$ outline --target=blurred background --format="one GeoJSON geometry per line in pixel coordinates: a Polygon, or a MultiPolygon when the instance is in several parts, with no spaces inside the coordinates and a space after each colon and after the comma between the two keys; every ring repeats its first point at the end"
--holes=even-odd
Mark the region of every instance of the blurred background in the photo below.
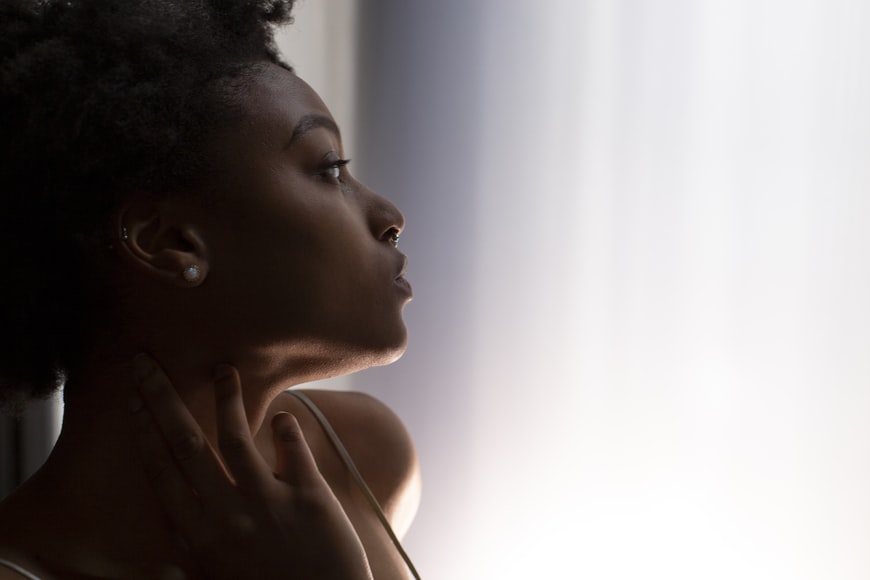
{"type": "MultiPolygon", "coordinates": [[[[298,72],[321,93],[342,126],[355,174],[404,209],[408,223],[400,248],[409,255],[416,300],[405,311],[412,339],[405,357],[393,365],[333,381],[330,387],[366,390],[386,401],[404,419],[418,446],[424,474],[424,499],[405,545],[426,579],[582,578],[587,579],[865,579],[870,577],[870,85],[870,4],[859,0],[365,0],[303,0],[280,44],[298,72]]],[[[26,470],[8,449],[10,440],[42,450],[46,433],[4,420],[5,461],[26,470]]],[[[40,411],[51,425],[56,411],[40,411]]]]}

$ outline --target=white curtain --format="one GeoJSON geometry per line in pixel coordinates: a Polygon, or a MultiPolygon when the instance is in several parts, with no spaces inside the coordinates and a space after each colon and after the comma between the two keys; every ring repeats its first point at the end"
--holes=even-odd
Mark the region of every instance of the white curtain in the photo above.
{"type": "Polygon", "coordinates": [[[353,385],[380,395],[402,414],[418,442],[425,475],[424,501],[407,543],[427,578],[762,579],[870,578],[870,163],[870,4],[856,0],[573,0],[441,2],[369,1],[361,12],[357,172],[406,211],[409,225],[401,246],[409,253],[416,298],[407,311],[413,340],[402,362],[357,376],[353,385]]]}

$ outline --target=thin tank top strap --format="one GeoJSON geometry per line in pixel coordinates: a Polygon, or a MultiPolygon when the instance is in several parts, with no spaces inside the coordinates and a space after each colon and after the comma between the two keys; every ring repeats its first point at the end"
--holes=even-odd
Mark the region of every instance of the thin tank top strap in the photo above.
{"type": "Polygon", "coordinates": [[[40,580],[40,578],[27,570],[16,564],[7,560],[0,558],[0,566],[8,568],[21,575],[29,580],[40,580]]]}
{"type": "Polygon", "coordinates": [[[359,472],[349,453],[326,417],[312,400],[302,392],[293,390],[285,391],[300,400],[308,409],[320,424],[361,491],[373,509],[389,537],[415,579],[420,580],[420,576],[412,562],[392,528],[379,503],[359,472]]]}

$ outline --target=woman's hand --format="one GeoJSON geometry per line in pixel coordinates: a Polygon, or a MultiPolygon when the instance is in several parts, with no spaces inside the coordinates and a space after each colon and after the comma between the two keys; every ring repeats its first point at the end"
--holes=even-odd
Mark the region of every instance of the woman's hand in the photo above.
{"type": "Polygon", "coordinates": [[[146,472],[155,492],[209,579],[261,578],[266,579],[371,580],[371,574],[364,549],[342,507],[320,473],[295,417],[287,413],[278,413],[270,420],[277,459],[277,473],[273,473],[254,444],[243,406],[239,375],[235,369],[222,364],[215,372],[216,417],[221,461],[164,373],[150,357],[141,354],[133,361],[136,380],[143,404],[134,403],[137,431],[146,472]]]}

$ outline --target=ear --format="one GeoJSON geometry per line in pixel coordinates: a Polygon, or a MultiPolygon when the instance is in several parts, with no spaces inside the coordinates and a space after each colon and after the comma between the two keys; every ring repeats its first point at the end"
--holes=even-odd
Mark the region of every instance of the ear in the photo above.
{"type": "Polygon", "coordinates": [[[207,246],[199,228],[188,220],[178,204],[173,204],[171,199],[159,199],[146,197],[131,201],[120,208],[114,221],[115,235],[118,239],[116,246],[120,254],[141,272],[153,278],[181,286],[191,287],[201,285],[207,276],[209,268],[207,246]]]}

